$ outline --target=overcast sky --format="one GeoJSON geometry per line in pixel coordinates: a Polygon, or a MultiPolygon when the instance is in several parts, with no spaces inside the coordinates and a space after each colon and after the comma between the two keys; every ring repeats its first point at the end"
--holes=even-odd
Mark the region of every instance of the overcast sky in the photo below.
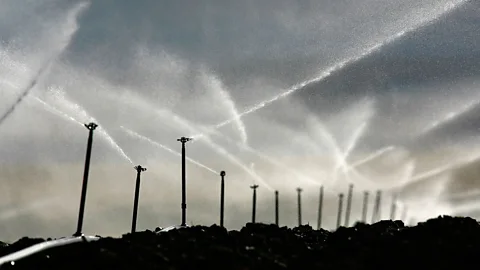
{"type": "Polygon", "coordinates": [[[469,209],[450,196],[480,188],[475,178],[480,145],[480,89],[480,55],[480,2],[458,0],[296,0],[208,0],[152,1],[102,0],[89,3],[75,0],[0,0],[0,114],[8,110],[33,79],[38,81],[35,87],[0,126],[0,172],[2,205],[0,212],[5,237],[11,239],[26,235],[59,235],[73,232],[77,214],[87,132],[80,124],[94,119],[100,126],[95,135],[85,227],[88,233],[119,234],[128,230],[135,173],[132,166],[138,164],[148,167],[142,192],[139,225],[142,229],[179,223],[180,214],[180,157],[126,132],[122,126],[177,151],[181,148],[176,138],[204,133],[208,135],[188,144],[188,156],[208,168],[188,163],[190,222],[198,224],[212,224],[218,219],[218,171],[227,170],[229,205],[228,227],[238,228],[250,218],[251,183],[260,184],[260,221],[272,222],[273,190],[278,189],[283,194],[282,223],[295,226],[294,187],[304,186],[305,220],[314,225],[319,185],[324,184],[329,189],[326,226],[334,226],[336,193],[347,189],[348,182],[356,184],[356,199],[361,200],[362,190],[385,189],[385,215],[392,192],[400,192],[402,204],[409,205],[409,217],[419,220],[440,214],[479,213],[474,201],[468,200],[469,209]],[[276,100],[271,99],[319,76],[323,78],[276,100]],[[232,120],[218,129],[211,128],[227,120],[232,120]],[[236,115],[257,107],[238,119],[236,115]],[[44,65],[47,71],[35,78],[44,65]]]}

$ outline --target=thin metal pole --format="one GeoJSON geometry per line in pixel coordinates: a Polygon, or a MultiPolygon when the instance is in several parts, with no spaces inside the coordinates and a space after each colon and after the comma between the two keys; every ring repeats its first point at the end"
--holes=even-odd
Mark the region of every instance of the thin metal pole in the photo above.
{"type": "Polygon", "coordinates": [[[343,206],[343,202],[344,194],[342,193],[340,193],[339,196],[338,208],[337,221],[337,227],[338,229],[341,225],[342,214],[343,206]]]}
{"type": "Polygon", "coordinates": [[[381,192],[379,189],[376,193],[375,203],[374,208],[374,210],[372,214],[372,223],[374,223],[380,220],[381,218],[381,208],[380,210],[381,202],[381,192]]]}
{"type": "Polygon", "coordinates": [[[252,185],[254,186],[249,187],[253,189],[253,195],[252,212],[252,223],[255,223],[256,215],[256,189],[260,186],[256,185],[252,185]]]}
{"type": "Polygon", "coordinates": [[[392,198],[390,213],[390,220],[395,220],[396,218],[397,199],[397,195],[395,193],[392,198]]]}
{"type": "Polygon", "coordinates": [[[83,125],[89,130],[89,134],[87,144],[86,156],[85,161],[83,180],[82,187],[80,203],[78,219],[77,225],[77,229],[74,236],[81,236],[82,234],[83,222],[85,207],[87,190],[88,182],[89,171],[91,155],[93,140],[93,132],[98,125],[92,122],[93,123],[85,124],[83,125]]]}
{"type": "Polygon", "coordinates": [[[224,178],[226,174],[225,171],[221,171],[220,175],[221,177],[221,193],[220,198],[221,196],[220,205],[220,226],[223,227],[224,227],[224,191],[225,187],[224,178]]]}
{"type": "Polygon", "coordinates": [[[297,195],[298,211],[298,226],[301,226],[302,224],[302,216],[301,199],[301,195],[302,189],[300,188],[298,188],[296,189],[298,194],[297,195]]]}
{"type": "Polygon", "coordinates": [[[321,229],[322,221],[323,202],[324,192],[324,188],[322,185],[320,188],[319,202],[318,215],[317,226],[317,230],[319,230],[321,229]]]}
{"type": "Polygon", "coordinates": [[[279,192],[277,191],[275,191],[275,223],[278,227],[279,225],[279,192]]]}
{"type": "Polygon", "coordinates": [[[182,137],[176,140],[180,142],[181,142],[182,146],[182,201],[181,205],[182,213],[182,219],[181,226],[186,226],[186,210],[187,206],[186,201],[186,161],[185,163],[186,156],[185,143],[191,140],[190,138],[182,137]]]}
{"type": "Polygon", "coordinates": [[[353,192],[354,185],[352,184],[350,184],[349,187],[348,192],[346,209],[345,216],[345,221],[344,226],[347,227],[349,226],[349,222],[351,213],[352,202],[353,192]]]}
{"type": "Polygon", "coordinates": [[[367,218],[368,204],[369,193],[370,192],[366,191],[364,193],[363,201],[362,218],[362,222],[365,223],[367,222],[367,218]]]}
{"type": "Polygon", "coordinates": [[[137,172],[136,181],[135,191],[134,200],[134,205],[133,209],[132,222],[131,233],[133,233],[136,231],[136,227],[138,210],[139,197],[140,189],[140,176],[142,171],[146,171],[146,168],[144,168],[139,165],[134,167],[137,172]]]}

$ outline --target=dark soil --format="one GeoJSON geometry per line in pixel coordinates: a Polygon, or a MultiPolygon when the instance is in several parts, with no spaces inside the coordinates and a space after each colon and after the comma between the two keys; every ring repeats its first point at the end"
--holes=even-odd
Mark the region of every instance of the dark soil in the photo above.
{"type": "MultiPolygon", "coordinates": [[[[447,216],[429,220],[414,227],[405,227],[401,221],[382,221],[372,225],[358,224],[351,228],[341,228],[334,232],[315,230],[308,226],[290,229],[273,225],[255,224],[248,224],[239,231],[228,231],[218,226],[204,227],[199,226],[175,230],[163,233],[147,231],[124,235],[121,239],[103,238],[95,242],[73,244],[48,250],[15,262],[13,266],[8,263],[0,269],[159,269],[331,269],[339,270],[354,269],[403,269],[472,269],[480,266],[480,225],[472,218],[455,218],[447,216]]],[[[9,246],[0,245],[0,255],[4,255],[37,243],[44,240],[24,238],[9,246]]]]}

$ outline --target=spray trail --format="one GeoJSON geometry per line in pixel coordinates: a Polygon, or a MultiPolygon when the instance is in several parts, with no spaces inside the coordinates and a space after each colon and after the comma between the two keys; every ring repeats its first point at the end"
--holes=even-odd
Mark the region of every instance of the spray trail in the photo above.
{"type": "MultiPolygon", "coordinates": [[[[172,122],[176,123],[175,127],[180,127],[184,129],[188,130],[188,132],[198,132],[198,130],[194,128],[194,124],[170,111],[164,109],[160,109],[156,108],[149,103],[135,95],[131,95],[128,100],[131,105],[132,102],[137,104],[139,108],[143,109],[147,108],[152,111],[153,111],[161,117],[169,120],[169,122],[174,121],[172,122]]],[[[203,139],[208,146],[213,150],[218,153],[224,156],[228,159],[233,163],[237,165],[241,168],[251,176],[258,181],[268,188],[269,190],[273,190],[261,177],[253,172],[238,159],[234,156],[228,152],[228,151],[212,141],[207,135],[203,139]]]]}
{"type": "MultiPolygon", "coordinates": [[[[288,166],[287,165],[275,160],[268,156],[258,151],[247,145],[236,142],[224,135],[216,131],[213,131],[212,134],[217,136],[223,139],[229,143],[235,145],[241,149],[249,152],[255,155],[265,161],[275,166],[287,171],[292,174],[301,179],[317,185],[320,185],[320,183],[303,174],[302,174],[295,170],[293,170],[288,166]]],[[[250,166],[250,170],[254,172],[254,168],[255,164],[251,162],[250,166]]]]}
{"type": "Polygon", "coordinates": [[[55,50],[53,54],[41,67],[33,78],[20,95],[12,105],[0,118],[0,127],[8,117],[13,113],[15,109],[31,91],[38,83],[44,74],[48,69],[70,44],[74,34],[78,30],[78,26],[76,22],[77,17],[90,5],[86,1],[76,6],[71,12],[68,17],[67,23],[69,32],[65,35],[65,39],[59,43],[61,46],[55,50]]]}
{"type": "MultiPolygon", "coordinates": [[[[356,146],[359,140],[362,136],[364,133],[367,126],[367,122],[365,121],[357,128],[353,134],[347,147],[342,156],[342,160],[344,160],[344,164],[348,163],[346,162],[347,159],[356,146]]],[[[346,174],[350,169],[354,168],[351,166],[343,166],[343,170],[346,174]]],[[[338,164],[335,169],[339,169],[338,164]]]]}
{"type": "MultiPolygon", "coordinates": [[[[131,136],[141,139],[150,143],[151,144],[163,149],[177,156],[181,156],[181,153],[175,151],[170,148],[151,139],[142,135],[141,135],[134,131],[123,126],[120,126],[123,130],[131,136]]],[[[218,172],[213,169],[194,160],[186,156],[186,160],[192,163],[217,175],[219,174],[218,172]]]]}
{"type": "MultiPolygon", "coordinates": [[[[267,100],[263,101],[241,113],[237,117],[226,120],[214,126],[213,129],[217,129],[228,124],[229,124],[237,119],[254,112],[274,102],[290,95],[297,91],[302,89],[309,85],[320,82],[332,75],[334,73],[350,65],[363,59],[386,46],[396,41],[419,28],[427,25],[435,21],[441,16],[446,14],[468,1],[469,0],[459,0],[449,4],[443,8],[443,10],[434,16],[427,18],[412,26],[402,31],[396,33],[382,41],[364,50],[363,52],[356,56],[345,59],[330,67],[329,67],[314,78],[306,80],[298,84],[292,86],[284,92],[273,97],[267,100]]],[[[202,134],[198,134],[197,137],[204,135],[202,134]]]]}
{"type": "Polygon", "coordinates": [[[417,136],[421,136],[432,131],[433,130],[449,122],[451,122],[455,120],[462,115],[468,112],[477,106],[480,105],[480,100],[476,100],[469,103],[462,107],[461,108],[460,110],[448,113],[445,117],[439,120],[434,122],[429,125],[418,134],[417,136]]]}
{"type": "Polygon", "coordinates": [[[87,119],[89,121],[95,122],[99,125],[97,129],[104,139],[109,143],[111,147],[115,149],[122,157],[133,165],[134,164],[132,160],[124,151],[115,141],[104,128],[100,125],[96,119],[88,114],[85,109],[80,106],[80,105],[75,103],[71,101],[65,97],[65,93],[59,89],[55,89],[55,94],[56,100],[62,105],[82,116],[83,119],[87,119]]]}
{"type": "Polygon", "coordinates": [[[213,79],[209,81],[212,87],[220,96],[224,103],[228,108],[233,117],[236,119],[235,122],[237,128],[239,132],[240,138],[243,144],[247,145],[248,138],[247,135],[246,128],[242,120],[236,107],[235,103],[229,93],[225,88],[221,81],[218,78],[214,77],[213,79]]]}
{"type": "Polygon", "coordinates": [[[374,152],[363,159],[357,161],[352,164],[351,165],[352,168],[355,168],[365,164],[381,156],[385,153],[386,153],[395,149],[395,146],[388,146],[374,152]]]}

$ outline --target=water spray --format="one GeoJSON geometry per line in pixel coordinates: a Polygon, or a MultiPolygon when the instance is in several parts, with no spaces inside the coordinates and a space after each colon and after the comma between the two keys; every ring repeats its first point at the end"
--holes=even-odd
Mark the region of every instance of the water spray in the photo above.
{"type": "Polygon", "coordinates": [[[365,223],[367,222],[367,218],[368,204],[369,193],[368,191],[364,191],[363,201],[362,218],[362,222],[365,223]]]}
{"type": "Polygon", "coordinates": [[[374,209],[372,215],[372,224],[380,220],[381,220],[381,192],[379,189],[376,193],[375,203],[374,205],[374,209]]]}
{"type": "Polygon", "coordinates": [[[80,205],[78,218],[77,229],[74,236],[82,236],[82,231],[84,214],[86,199],[89,172],[91,153],[93,141],[93,132],[98,125],[92,122],[93,123],[85,124],[85,127],[89,130],[89,134],[87,144],[84,172],[82,187],[80,205]]]}
{"type": "Polygon", "coordinates": [[[397,194],[394,194],[392,198],[391,204],[390,215],[390,220],[395,220],[396,218],[397,201],[397,194]]]}
{"type": "Polygon", "coordinates": [[[298,212],[298,226],[300,227],[302,224],[302,216],[301,199],[301,194],[302,190],[301,188],[297,188],[296,190],[297,192],[297,196],[298,212]]]}
{"type": "Polygon", "coordinates": [[[317,230],[320,230],[322,225],[322,215],[323,209],[324,191],[324,187],[322,186],[320,187],[319,200],[318,213],[317,226],[317,230]]]}
{"type": "Polygon", "coordinates": [[[275,191],[275,225],[278,226],[279,226],[279,192],[277,191],[275,191]]]}
{"type": "Polygon", "coordinates": [[[140,188],[140,180],[141,172],[143,172],[147,170],[147,169],[139,165],[137,166],[136,166],[133,168],[137,171],[136,180],[135,192],[134,199],[134,205],[133,209],[132,222],[131,233],[135,233],[136,229],[137,219],[138,207],[140,188]]]}
{"type": "MultiPolygon", "coordinates": [[[[388,37],[382,41],[378,42],[364,50],[359,54],[355,56],[347,58],[327,68],[317,76],[292,86],[283,92],[267,100],[260,102],[239,114],[235,117],[224,121],[214,126],[212,129],[217,129],[231,123],[239,118],[243,117],[269,105],[294,93],[309,86],[309,85],[323,81],[335,73],[363,59],[380,50],[386,46],[396,41],[410,33],[434,21],[443,15],[453,10],[469,0],[460,0],[455,3],[451,3],[435,16],[427,18],[412,26],[396,33],[388,37]]],[[[196,136],[204,136],[204,134],[200,134],[196,136]]]]}
{"type": "Polygon", "coordinates": [[[349,185],[349,186],[347,198],[347,202],[345,216],[345,221],[344,226],[347,227],[349,226],[349,222],[351,213],[352,202],[353,192],[354,185],[352,184],[349,185]]]}
{"type": "Polygon", "coordinates": [[[345,194],[341,193],[337,196],[339,196],[338,206],[337,221],[337,226],[335,227],[339,228],[341,225],[342,214],[343,206],[343,201],[344,195],[345,194]]]}
{"type": "Polygon", "coordinates": [[[260,186],[256,185],[253,185],[249,187],[253,190],[252,211],[252,222],[254,225],[256,218],[256,200],[257,196],[256,189],[260,186]]]}
{"type": "Polygon", "coordinates": [[[181,206],[182,212],[182,221],[181,226],[184,227],[186,226],[186,206],[187,208],[186,201],[186,173],[185,154],[185,150],[186,152],[185,145],[186,143],[191,140],[190,138],[182,137],[176,140],[180,142],[181,142],[182,146],[182,202],[181,206]]]}
{"type": "MultiPolygon", "coordinates": [[[[153,145],[163,149],[177,156],[181,156],[181,153],[177,152],[172,149],[149,138],[139,134],[125,127],[121,126],[121,127],[125,132],[131,136],[141,139],[148,142],[153,145]]],[[[186,160],[193,164],[194,164],[202,168],[215,174],[219,173],[213,169],[194,160],[186,156],[186,160]]]]}
{"type": "Polygon", "coordinates": [[[220,203],[220,226],[223,227],[224,227],[224,204],[225,192],[224,194],[225,186],[225,182],[224,178],[226,174],[225,171],[221,171],[220,173],[221,179],[221,184],[220,203]]]}

